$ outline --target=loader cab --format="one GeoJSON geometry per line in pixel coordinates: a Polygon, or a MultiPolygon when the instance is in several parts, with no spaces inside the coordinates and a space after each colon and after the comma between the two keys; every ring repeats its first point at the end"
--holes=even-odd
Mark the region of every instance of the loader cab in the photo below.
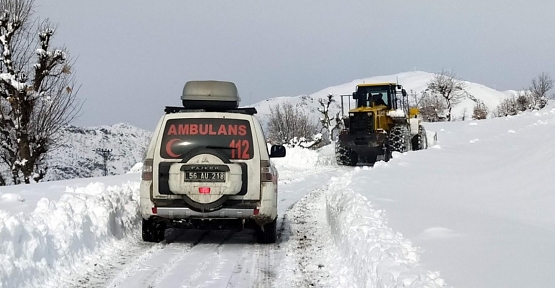
{"type": "Polygon", "coordinates": [[[357,103],[357,107],[375,107],[381,105],[386,106],[388,110],[400,109],[403,105],[403,100],[406,95],[406,91],[402,87],[402,86],[395,83],[379,83],[375,84],[363,84],[357,85],[357,90],[352,94],[357,103]]]}

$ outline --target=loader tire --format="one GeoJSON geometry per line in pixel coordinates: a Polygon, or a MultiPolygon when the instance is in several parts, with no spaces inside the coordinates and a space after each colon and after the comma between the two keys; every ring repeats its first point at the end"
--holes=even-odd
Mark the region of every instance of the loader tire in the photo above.
{"type": "Polygon", "coordinates": [[[412,144],[413,150],[421,150],[426,149],[428,148],[427,137],[425,128],[421,125],[420,124],[418,134],[413,137],[412,144]]]}
{"type": "Polygon", "coordinates": [[[338,165],[349,166],[354,166],[357,164],[358,160],[358,156],[352,150],[347,147],[341,145],[337,142],[336,141],[335,147],[335,151],[336,161],[338,165]]]}
{"type": "Polygon", "coordinates": [[[390,139],[389,139],[391,150],[403,153],[408,151],[411,149],[410,132],[406,125],[399,125],[393,127],[390,132],[390,139]]]}

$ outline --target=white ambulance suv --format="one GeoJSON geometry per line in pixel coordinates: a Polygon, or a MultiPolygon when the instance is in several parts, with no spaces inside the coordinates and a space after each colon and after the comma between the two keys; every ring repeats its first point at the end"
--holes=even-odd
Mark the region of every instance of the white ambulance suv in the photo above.
{"type": "Polygon", "coordinates": [[[286,152],[283,146],[274,144],[269,151],[261,125],[255,116],[256,112],[255,108],[238,108],[240,100],[235,83],[219,81],[188,81],[184,87],[182,97],[183,107],[167,107],[155,130],[145,157],[140,188],[140,212],[142,216],[142,237],[144,241],[157,242],[164,240],[164,230],[169,227],[178,227],[208,229],[226,227],[253,227],[257,232],[257,242],[262,243],[275,243],[277,239],[276,223],[277,217],[278,173],[269,158],[274,157],[284,157],[286,152]]]}

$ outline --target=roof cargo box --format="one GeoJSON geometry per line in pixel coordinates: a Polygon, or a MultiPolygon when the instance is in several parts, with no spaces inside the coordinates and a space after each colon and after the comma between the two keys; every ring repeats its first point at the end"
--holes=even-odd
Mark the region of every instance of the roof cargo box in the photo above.
{"type": "Polygon", "coordinates": [[[188,81],[183,88],[183,93],[181,97],[184,108],[189,109],[203,109],[207,111],[223,111],[232,109],[236,109],[239,105],[240,99],[236,85],[232,82],[220,81],[214,81],[211,80],[207,81],[188,81]]]}

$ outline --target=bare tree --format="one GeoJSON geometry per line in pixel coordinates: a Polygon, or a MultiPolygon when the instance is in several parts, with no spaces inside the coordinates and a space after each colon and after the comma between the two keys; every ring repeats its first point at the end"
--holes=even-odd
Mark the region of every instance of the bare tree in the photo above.
{"type": "Polygon", "coordinates": [[[433,78],[427,85],[427,91],[433,95],[438,95],[442,97],[445,101],[447,108],[447,120],[450,121],[452,120],[452,108],[463,100],[467,94],[466,90],[465,92],[466,87],[464,81],[455,78],[455,74],[456,73],[442,70],[439,74],[435,74],[433,78]]]}
{"type": "Polygon", "coordinates": [[[516,115],[519,113],[518,106],[515,96],[510,98],[504,99],[493,111],[493,116],[497,117],[501,117],[512,116],[516,115]]]}
{"type": "Polygon", "coordinates": [[[48,20],[37,22],[30,21],[33,11],[34,0],[0,0],[0,39],[0,49],[3,56],[0,61],[0,161],[9,167],[13,184],[30,183],[32,179],[37,182],[44,177],[48,168],[43,161],[48,151],[56,146],[61,128],[72,121],[79,111],[80,106],[76,97],[75,81],[71,69],[73,62],[68,56],[67,48],[53,48],[51,42],[57,28],[48,20]]]}
{"type": "Polygon", "coordinates": [[[418,93],[415,91],[411,89],[409,92],[409,105],[412,107],[419,107],[420,98],[418,97],[418,93]]]}
{"type": "Polygon", "coordinates": [[[321,128],[321,132],[325,132],[328,136],[328,143],[335,140],[335,131],[339,130],[343,122],[340,116],[339,117],[340,112],[336,113],[335,117],[329,117],[329,108],[332,103],[335,103],[335,99],[333,98],[333,94],[329,94],[325,100],[321,98],[317,100],[321,107],[318,108],[318,110],[322,115],[320,119],[321,128]]]}
{"type": "Polygon", "coordinates": [[[419,101],[418,102],[418,106],[421,114],[424,120],[428,122],[435,122],[442,121],[443,116],[447,107],[445,100],[437,94],[431,94],[425,91],[423,91],[419,101]]]}
{"type": "Polygon", "coordinates": [[[466,107],[464,107],[462,112],[462,116],[460,118],[461,121],[465,121],[467,116],[468,110],[468,108],[466,107]]]}
{"type": "Polygon", "coordinates": [[[305,113],[290,103],[281,103],[270,107],[270,115],[268,125],[268,136],[274,141],[282,143],[288,143],[295,139],[312,139],[318,130],[317,124],[305,113]]]}
{"type": "Polygon", "coordinates": [[[532,93],[530,93],[530,91],[523,90],[525,91],[520,91],[514,99],[514,102],[513,102],[515,106],[517,111],[523,112],[530,109],[533,109],[534,105],[533,103],[535,102],[533,98],[532,93]]]}
{"type": "Polygon", "coordinates": [[[487,107],[482,101],[478,100],[477,100],[474,107],[473,112],[472,119],[477,120],[479,120],[486,119],[489,112],[488,108],[487,107]]]}
{"type": "Polygon", "coordinates": [[[534,108],[539,109],[544,108],[547,103],[547,99],[548,97],[547,93],[553,88],[554,82],[552,78],[548,74],[544,72],[537,77],[533,79],[531,85],[529,89],[532,97],[533,103],[534,108]]]}

